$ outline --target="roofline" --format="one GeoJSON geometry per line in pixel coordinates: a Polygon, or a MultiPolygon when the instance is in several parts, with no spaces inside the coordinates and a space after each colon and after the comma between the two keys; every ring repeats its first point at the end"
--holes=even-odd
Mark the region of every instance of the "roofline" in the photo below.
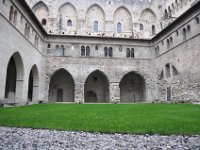
{"type": "Polygon", "coordinates": [[[105,39],[122,40],[127,40],[144,41],[149,41],[154,40],[160,36],[161,36],[166,32],[172,28],[173,26],[179,22],[189,14],[200,7],[200,0],[196,0],[198,1],[194,3],[192,7],[191,7],[181,15],[169,25],[162,30],[156,35],[151,39],[138,39],[130,38],[114,37],[100,36],[102,37],[96,36],[74,35],[64,35],[52,34],[48,34],[39,21],[29,6],[25,0],[20,0],[19,3],[23,6],[35,23],[36,25],[45,36],[50,37],[54,36],[55,37],[77,37],[77,38],[81,37],[88,38],[105,39]]]}
{"type": "Polygon", "coordinates": [[[170,24],[162,30],[150,40],[155,40],[156,39],[160,36],[161,36],[166,32],[169,30],[175,25],[179,22],[184,18],[188,16],[190,14],[196,10],[200,8],[200,0],[196,0],[198,1],[196,2],[191,6],[193,7],[191,7],[181,15],[178,17],[170,24]]]}
{"type": "Polygon", "coordinates": [[[49,35],[47,33],[37,18],[29,6],[25,0],[19,0],[19,2],[24,8],[28,13],[35,23],[36,25],[39,29],[44,35],[49,35]]]}
{"type": "Polygon", "coordinates": [[[53,34],[48,34],[48,38],[51,37],[59,37],[74,38],[83,38],[92,39],[90,38],[95,39],[106,39],[111,40],[109,39],[114,40],[122,40],[137,41],[144,41],[149,42],[152,40],[150,39],[138,39],[132,38],[118,37],[104,36],[94,36],[80,35],[69,35],[65,34],[67,35],[53,34]]]}

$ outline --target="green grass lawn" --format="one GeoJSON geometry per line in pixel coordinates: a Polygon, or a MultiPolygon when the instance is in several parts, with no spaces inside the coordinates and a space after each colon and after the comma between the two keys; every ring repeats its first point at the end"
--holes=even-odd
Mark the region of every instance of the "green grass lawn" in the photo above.
{"type": "Polygon", "coordinates": [[[200,134],[200,105],[182,104],[42,104],[40,105],[26,106],[22,107],[8,108],[0,108],[0,126],[19,127],[33,128],[50,129],[64,130],[81,131],[100,132],[107,133],[120,133],[143,134],[162,134],[166,135],[171,134],[176,134],[187,135],[200,134]]]}

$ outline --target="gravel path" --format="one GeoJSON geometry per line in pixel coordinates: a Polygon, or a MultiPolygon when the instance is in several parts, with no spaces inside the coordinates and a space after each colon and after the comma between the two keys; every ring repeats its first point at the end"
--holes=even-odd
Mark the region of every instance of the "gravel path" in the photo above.
{"type": "Polygon", "coordinates": [[[79,132],[61,131],[39,130],[28,129],[14,128],[10,128],[0,127],[0,150],[22,150],[20,149],[29,150],[44,150],[48,149],[55,150],[78,150],[76,149],[85,150],[127,150],[131,149],[138,150],[169,150],[173,149],[178,150],[189,150],[187,149],[196,150],[200,150],[200,136],[194,136],[190,137],[186,136],[177,136],[173,135],[169,136],[165,136],[153,135],[154,136],[146,135],[133,135],[111,134],[112,135],[106,134],[93,133],[79,132]]]}

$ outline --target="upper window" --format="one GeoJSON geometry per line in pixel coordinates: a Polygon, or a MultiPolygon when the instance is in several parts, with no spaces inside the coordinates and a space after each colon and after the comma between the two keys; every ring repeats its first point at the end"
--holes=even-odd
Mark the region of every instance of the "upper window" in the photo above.
{"type": "Polygon", "coordinates": [[[187,39],[186,30],[187,29],[183,28],[183,40],[186,40],[187,39]]]}
{"type": "Polygon", "coordinates": [[[152,25],[152,35],[155,35],[156,33],[155,25],[152,25]]]}
{"type": "Polygon", "coordinates": [[[13,19],[14,9],[12,5],[10,8],[9,20],[12,21],[13,19]]]}
{"type": "Polygon", "coordinates": [[[90,56],[90,47],[88,45],[86,48],[86,56],[90,56]]]}
{"type": "Polygon", "coordinates": [[[14,16],[14,25],[18,24],[17,23],[17,11],[15,9],[14,16]]]}
{"type": "Polygon", "coordinates": [[[95,47],[95,50],[98,50],[99,49],[97,44],[95,47]]]}
{"type": "Polygon", "coordinates": [[[81,48],[81,56],[85,56],[85,47],[83,45],[81,48]]]}
{"type": "Polygon", "coordinates": [[[119,21],[117,24],[117,33],[121,33],[122,31],[122,25],[119,21]]]}
{"type": "Polygon", "coordinates": [[[41,24],[45,26],[47,21],[45,20],[47,19],[42,19],[41,24]]]}
{"type": "Polygon", "coordinates": [[[140,24],[140,30],[143,30],[144,29],[143,24],[140,24]]]}
{"type": "Polygon", "coordinates": [[[197,16],[195,19],[197,24],[199,24],[200,22],[199,18],[197,16]]]}
{"type": "Polygon", "coordinates": [[[98,21],[94,21],[93,26],[93,32],[99,32],[99,30],[98,27],[99,29],[98,21]]]}
{"type": "Polygon", "coordinates": [[[67,22],[67,26],[72,26],[72,20],[69,19],[67,22]]]}

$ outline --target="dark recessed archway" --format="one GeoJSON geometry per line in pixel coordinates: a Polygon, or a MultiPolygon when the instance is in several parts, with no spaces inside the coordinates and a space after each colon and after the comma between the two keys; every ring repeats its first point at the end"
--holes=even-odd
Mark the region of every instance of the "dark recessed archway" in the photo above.
{"type": "Polygon", "coordinates": [[[35,65],[34,65],[31,70],[29,75],[29,79],[28,83],[29,81],[28,88],[28,101],[33,101],[38,99],[39,82],[39,78],[37,66],[35,65]]]}
{"type": "Polygon", "coordinates": [[[126,74],[122,79],[120,83],[120,102],[122,103],[126,103],[141,102],[145,100],[145,83],[144,78],[140,75],[133,72],[129,72],[131,73],[126,74]]]}
{"type": "Polygon", "coordinates": [[[23,84],[24,73],[23,70],[23,64],[21,56],[18,52],[17,52],[13,54],[10,59],[7,66],[7,74],[6,78],[5,93],[5,98],[10,100],[13,101],[17,99],[22,98],[23,84]]]}
{"type": "Polygon", "coordinates": [[[52,102],[74,102],[74,89],[75,85],[73,77],[64,69],[59,69],[59,70],[55,72],[50,81],[49,90],[49,101],[52,102]]]}
{"type": "Polygon", "coordinates": [[[85,103],[108,103],[109,101],[109,83],[107,78],[104,73],[98,70],[95,71],[89,75],[85,83],[84,87],[85,99],[85,103]]]}

